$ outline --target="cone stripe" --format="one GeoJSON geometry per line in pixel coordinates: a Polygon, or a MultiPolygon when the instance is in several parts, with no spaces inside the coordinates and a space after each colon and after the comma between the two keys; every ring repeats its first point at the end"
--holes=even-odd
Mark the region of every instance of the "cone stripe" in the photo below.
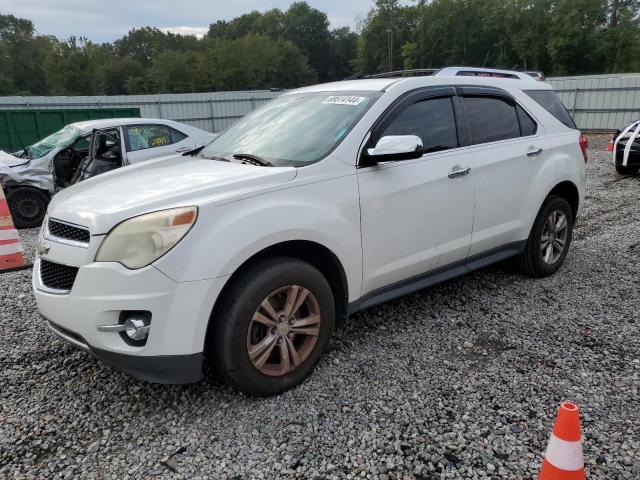
{"type": "Polygon", "coordinates": [[[18,241],[19,239],[17,230],[13,229],[0,229],[0,241],[18,241]]]}
{"type": "Polygon", "coordinates": [[[579,470],[575,471],[568,471],[562,470],[556,467],[546,460],[545,459],[540,473],[539,480],[585,480],[585,473],[584,469],[579,470]]]}
{"type": "MultiPolygon", "coordinates": [[[[13,227],[12,217],[4,217],[0,216],[0,228],[5,227],[13,227]]],[[[0,200],[1,202],[1,198],[0,200]]]]}
{"type": "Polygon", "coordinates": [[[559,438],[552,434],[547,449],[545,456],[546,460],[559,469],[566,471],[576,471],[584,468],[582,449],[582,440],[574,442],[566,441],[559,438]]]}
{"type": "Polygon", "coordinates": [[[24,252],[20,244],[18,243],[11,243],[13,244],[1,245],[0,246],[0,256],[11,255],[24,252]]]}

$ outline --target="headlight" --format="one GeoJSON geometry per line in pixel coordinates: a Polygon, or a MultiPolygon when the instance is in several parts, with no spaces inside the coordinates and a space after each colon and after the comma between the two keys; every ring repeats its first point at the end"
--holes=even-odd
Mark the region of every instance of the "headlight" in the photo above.
{"type": "Polygon", "coordinates": [[[156,260],[166,253],[180,241],[188,232],[196,221],[198,210],[196,206],[165,210],[151,213],[132,218],[121,223],[112,229],[102,243],[95,258],[95,262],[118,262],[130,269],[137,269],[148,265],[156,260]]]}

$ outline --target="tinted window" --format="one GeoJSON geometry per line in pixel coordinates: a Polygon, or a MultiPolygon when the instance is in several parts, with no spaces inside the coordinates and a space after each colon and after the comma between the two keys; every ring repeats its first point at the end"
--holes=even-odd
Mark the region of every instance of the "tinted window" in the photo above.
{"type": "Polygon", "coordinates": [[[536,123],[527,112],[525,112],[518,104],[516,108],[518,118],[520,124],[521,136],[530,136],[535,134],[537,130],[537,125],[536,123]]]}
{"type": "Polygon", "coordinates": [[[173,128],[170,128],[171,133],[172,143],[177,143],[181,141],[187,137],[187,135],[173,128]]]}
{"type": "Polygon", "coordinates": [[[381,136],[394,135],[416,135],[422,139],[424,151],[434,151],[458,147],[455,118],[451,98],[439,98],[426,100],[410,105],[396,117],[393,121],[384,131],[381,136]]]}
{"type": "Polygon", "coordinates": [[[483,97],[464,97],[465,113],[470,126],[472,139],[472,144],[479,144],[520,137],[520,126],[514,105],[502,99],[498,98],[482,96],[483,97]]]}
{"type": "Polygon", "coordinates": [[[550,113],[558,120],[566,126],[572,129],[577,129],[577,128],[571,116],[553,90],[527,90],[523,91],[550,113]]]}
{"type": "Polygon", "coordinates": [[[163,125],[135,125],[125,127],[129,147],[129,151],[136,151],[149,148],[155,148],[165,146],[174,143],[172,139],[171,128],[163,125]]]}

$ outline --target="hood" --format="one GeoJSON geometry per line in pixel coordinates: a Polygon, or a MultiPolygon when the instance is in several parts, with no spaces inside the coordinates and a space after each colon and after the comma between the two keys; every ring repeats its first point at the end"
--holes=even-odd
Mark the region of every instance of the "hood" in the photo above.
{"type": "Polygon", "coordinates": [[[264,167],[210,160],[194,157],[172,156],[118,169],[78,183],[60,192],[53,197],[48,209],[49,216],[88,227],[93,235],[107,233],[114,225],[128,218],[145,213],[174,207],[195,205],[200,206],[233,196],[292,180],[297,175],[294,167],[264,167]]]}
{"type": "Polygon", "coordinates": [[[29,161],[28,158],[20,158],[6,152],[0,150],[0,165],[3,166],[12,167],[25,164],[29,161]]]}

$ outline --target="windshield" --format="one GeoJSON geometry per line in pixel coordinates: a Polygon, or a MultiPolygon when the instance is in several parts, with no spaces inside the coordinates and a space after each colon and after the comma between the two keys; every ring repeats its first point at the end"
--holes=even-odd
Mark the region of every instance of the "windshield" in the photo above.
{"type": "Polygon", "coordinates": [[[243,118],[210,143],[200,152],[200,156],[207,158],[221,157],[232,160],[233,155],[245,154],[258,156],[277,166],[288,165],[303,166],[321,159],[333,150],[349,132],[356,123],[380,96],[380,92],[336,92],[316,92],[285,95],[274,99],[243,118]]]}
{"type": "Polygon", "coordinates": [[[69,125],[54,133],[27,148],[27,157],[30,159],[34,159],[43,157],[56,148],[63,148],[73,143],[78,137],[80,133],[80,130],[72,125],[69,125]]]}

